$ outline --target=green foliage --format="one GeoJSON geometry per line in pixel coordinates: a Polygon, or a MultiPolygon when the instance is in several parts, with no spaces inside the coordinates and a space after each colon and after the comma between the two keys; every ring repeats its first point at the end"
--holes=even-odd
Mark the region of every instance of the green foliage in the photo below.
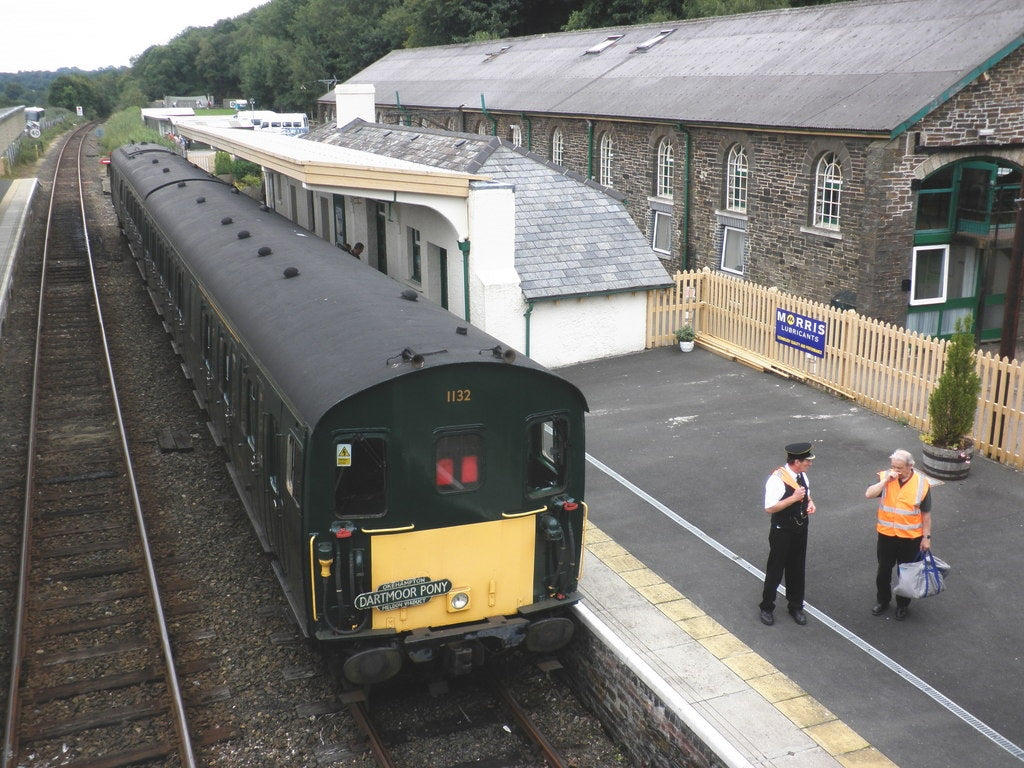
{"type": "Polygon", "coordinates": [[[73,112],[81,105],[87,119],[93,119],[105,117],[111,112],[111,103],[110,96],[97,86],[96,78],[81,74],[74,75],[63,75],[57,78],[51,83],[47,99],[47,105],[65,108],[73,112]]]}
{"type": "MultiPolygon", "coordinates": [[[[231,164],[231,173],[237,179],[242,179],[246,177],[255,176],[260,180],[262,173],[262,168],[257,164],[237,157],[231,164]]],[[[261,184],[261,181],[256,182],[261,184]]]]}
{"type": "Polygon", "coordinates": [[[173,147],[173,143],[160,136],[159,132],[144,125],[139,107],[125,109],[114,114],[105,122],[100,142],[105,153],[109,155],[114,149],[125,144],[151,142],[173,147]]]}
{"type": "Polygon", "coordinates": [[[685,325],[678,329],[674,333],[675,337],[678,342],[691,342],[695,340],[695,331],[691,325],[685,325]]]}
{"type": "Polygon", "coordinates": [[[222,151],[216,151],[214,159],[214,174],[218,176],[229,175],[233,173],[231,156],[227,153],[222,151]]]}
{"type": "Polygon", "coordinates": [[[962,448],[965,438],[969,438],[973,425],[980,388],[980,378],[977,372],[972,319],[961,318],[956,325],[955,332],[947,345],[945,366],[929,398],[929,433],[924,437],[925,441],[938,447],[949,448],[962,448]]]}

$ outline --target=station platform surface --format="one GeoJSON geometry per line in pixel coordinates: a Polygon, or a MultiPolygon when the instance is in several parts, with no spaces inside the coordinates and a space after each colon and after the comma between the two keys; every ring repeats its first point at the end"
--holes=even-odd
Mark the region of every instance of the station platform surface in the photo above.
{"type": "Polygon", "coordinates": [[[38,186],[36,178],[27,179],[0,180],[0,328],[5,319],[13,280],[16,250],[27,222],[30,204],[38,186]]]}
{"type": "Polygon", "coordinates": [[[588,499],[591,527],[585,560],[582,609],[606,624],[695,716],[725,740],[736,765],[815,768],[819,766],[1008,767],[1024,763],[1024,720],[1019,713],[1024,680],[1024,585],[1020,580],[1024,529],[1024,476],[985,458],[975,458],[967,480],[933,484],[933,548],[952,567],[946,592],[913,603],[906,621],[895,622],[893,611],[873,617],[877,500],[863,496],[894,449],[905,448],[921,461],[918,432],[806,385],[755,370],[700,348],[686,355],[673,347],[559,369],[588,397],[588,499]],[[764,479],[785,461],[785,444],[811,440],[817,457],[808,475],[818,511],[810,520],[807,572],[807,626],[795,625],[779,595],[774,626],[761,625],[758,610],[770,529],[763,507],[764,479]]]}

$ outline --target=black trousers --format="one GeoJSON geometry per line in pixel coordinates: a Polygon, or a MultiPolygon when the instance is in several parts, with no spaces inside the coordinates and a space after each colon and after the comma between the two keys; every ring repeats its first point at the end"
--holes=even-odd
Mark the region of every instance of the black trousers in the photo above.
{"type": "Polygon", "coordinates": [[[769,536],[769,553],[760,610],[774,610],[777,590],[784,576],[786,587],[786,597],[789,610],[802,609],[804,604],[805,582],[805,567],[808,536],[808,526],[805,520],[804,525],[796,526],[788,524],[782,527],[772,526],[769,536]]]}
{"type": "MultiPolygon", "coordinates": [[[[899,563],[908,563],[917,560],[919,556],[922,537],[906,538],[884,535],[879,533],[877,539],[876,552],[878,567],[876,578],[876,598],[879,603],[889,603],[892,598],[892,585],[893,569],[899,563]]],[[[910,598],[896,596],[896,606],[906,607],[911,602],[910,598]]]]}

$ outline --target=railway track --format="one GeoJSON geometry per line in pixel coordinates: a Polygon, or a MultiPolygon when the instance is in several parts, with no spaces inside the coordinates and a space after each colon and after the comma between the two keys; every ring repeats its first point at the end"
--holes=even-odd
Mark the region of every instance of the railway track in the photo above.
{"type": "Polygon", "coordinates": [[[567,768],[578,763],[566,757],[517,698],[509,685],[497,676],[481,672],[471,680],[459,680],[440,697],[405,695],[391,697],[379,707],[371,708],[364,697],[355,695],[348,699],[349,713],[366,740],[367,748],[379,768],[405,768],[421,764],[427,754],[433,768],[471,764],[480,768],[533,768],[540,765],[549,768],[567,768]],[[411,758],[405,755],[414,744],[411,758]]]}
{"type": "Polygon", "coordinates": [[[67,765],[94,768],[140,765],[192,767],[196,765],[123,422],[99,302],[86,222],[81,169],[83,146],[93,125],[84,126],[66,138],[53,178],[42,261],[22,529],[21,561],[11,653],[11,670],[2,766],[67,765]]]}

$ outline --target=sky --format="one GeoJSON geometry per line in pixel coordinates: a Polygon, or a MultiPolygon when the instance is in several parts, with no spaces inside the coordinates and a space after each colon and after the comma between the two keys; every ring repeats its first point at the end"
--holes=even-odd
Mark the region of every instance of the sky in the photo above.
{"type": "Polygon", "coordinates": [[[238,16],[269,0],[177,0],[165,4],[134,0],[12,0],[0,12],[0,72],[13,73],[20,71],[53,71],[63,67],[75,67],[89,71],[111,66],[129,66],[131,57],[137,56],[153,45],[164,45],[188,27],[206,27],[214,25],[218,20],[238,16]]]}

